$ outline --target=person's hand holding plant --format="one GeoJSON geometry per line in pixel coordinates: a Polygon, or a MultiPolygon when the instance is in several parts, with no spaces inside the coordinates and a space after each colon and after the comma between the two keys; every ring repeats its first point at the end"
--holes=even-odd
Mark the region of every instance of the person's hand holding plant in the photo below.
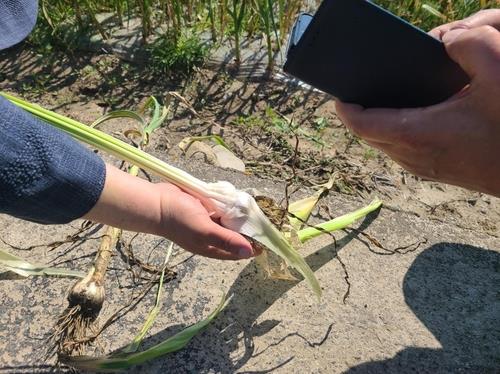
{"type": "Polygon", "coordinates": [[[250,243],[240,234],[223,227],[213,220],[205,207],[194,197],[169,183],[161,183],[155,184],[128,174],[119,170],[113,166],[107,165],[106,179],[104,189],[96,205],[84,218],[132,231],[149,233],[158,235],[168,238],[187,250],[204,256],[227,260],[235,260],[252,257],[256,255],[250,243]]]}

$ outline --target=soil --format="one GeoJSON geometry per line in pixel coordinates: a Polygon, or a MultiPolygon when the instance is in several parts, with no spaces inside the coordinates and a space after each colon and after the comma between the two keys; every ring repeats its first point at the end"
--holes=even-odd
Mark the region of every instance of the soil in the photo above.
{"type": "MultiPolygon", "coordinates": [[[[478,237],[491,248],[500,235],[500,200],[487,195],[415,177],[404,170],[382,153],[371,148],[348,132],[336,115],[334,100],[326,95],[274,80],[255,82],[240,81],[225,71],[200,70],[188,80],[154,76],[147,67],[124,63],[112,54],[66,54],[40,55],[25,45],[8,50],[0,55],[0,88],[85,123],[89,123],[115,109],[137,109],[151,94],[164,103],[172,103],[168,123],[154,133],[148,151],[175,164],[197,165],[198,161],[187,160],[178,145],[184,137],[211,134],[219,134],[246,166],[246,177],[261,181],[262,185],[275,186],[282,205],[286,199],[284,182],[288,181],[288,194],[300,189],[296,196],[301,196],[316,185],[327,182],[332,174],[337,176],[329,198],[350,203],[367,201],[376,196],[382,199],[387,215],[410,217],[407,222],[419,221],[419,225],[447,230],[446,239],[451,242],[455,233],[457,238],[478,237]],[[178,92],[190,104],[191,109],[167,94],[171,91],[178,92]]],[[[129,120],[114,120],[102,125],[101,129],[125,140],[124,132],[135,125],[129,120]]],[[[340,365],[328,364],[337,372],[380,356],[364,354],[340,365]]],[[[342,209],[341,205],[322,204],[314,219],[325,219],[342,209]]],[[[372,244],[392,230],[389,223],[381,232],[371,231],[372,244]]],[[[38,243],[37,237],[25,238],[18,245],[27,246],[38,243]]],[[[11,227],[26,232],[31,227],[9,221],[11,227]]],[[[314,372],[332,372],[318,364],[314,372]]],[[[67,233],[67,228],[54,227],[54,233],[67,233]]],[[[334,290],[344,295],[343,283],[334,290]]],[[[4,356],[5,365],[16,361],[4,356]]],[[[198,371],[187,366],[182,372],[198,371]]],[[[356,263],[359,271],[363,270],[362,262],[356,263]]],[[[378,367],[369,372],[385,372],[378,367]]],[[[408,245],[403,229],[400,234],[408,245]]],[[[308,367],[299,365],[294,372],[308,367]]],[[[206,176],[215,179],[218,174],[206,176]]],[[[37,334],[44,329],[36,327],[37,334]]],[[[227,370],[223,367],[214,371],[227,370]]],[[[226,271],[237,274],[225,267],[226,271]]],[[[314,356],[308,356],[314,362],[314,356]]]]}

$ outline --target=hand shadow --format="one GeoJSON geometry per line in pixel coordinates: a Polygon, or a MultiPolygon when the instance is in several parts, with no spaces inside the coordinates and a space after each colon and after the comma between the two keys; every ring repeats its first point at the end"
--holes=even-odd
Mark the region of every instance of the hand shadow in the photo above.
{"type": "Polygon", "coordinates": [[[430,247],[419,255],[413,263],[405,276],[403,287],[406,302],[415,314],[442,345],[441,349],[409,347],[399,352],[391,359],[364,363],[347,371],[347,373],[461,373],[500,373],[500,253],[468,245],[448,243],[440,243],[430,247]]]}

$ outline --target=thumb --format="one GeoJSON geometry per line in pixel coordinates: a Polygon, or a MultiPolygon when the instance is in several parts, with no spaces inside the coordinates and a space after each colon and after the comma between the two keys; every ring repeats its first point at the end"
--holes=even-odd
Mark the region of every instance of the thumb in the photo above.
{"type": "Polygon", "coordinates": [[[491,80],[491,74],[498,74],[500,57],[500,32],[491,26],[482,26],[472,29],[458,28],[447,31],[441,38],[444,43],[447,51],[451,58],[460,65],[471,78],[483,76],[491,80]]]}

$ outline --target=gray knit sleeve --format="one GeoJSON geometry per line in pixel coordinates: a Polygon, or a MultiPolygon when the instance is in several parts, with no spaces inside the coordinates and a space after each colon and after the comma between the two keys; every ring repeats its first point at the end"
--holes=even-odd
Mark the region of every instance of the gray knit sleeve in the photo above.
{"type": "Polygon", "coordinates": [[[40,223],[66,223],[84,215],[95,205],[104,187],[105,173],[105,165],[100,157],[77,142],[67,135],[27,113],[0,96],[0,212],[24,219],[40,223]]]}

